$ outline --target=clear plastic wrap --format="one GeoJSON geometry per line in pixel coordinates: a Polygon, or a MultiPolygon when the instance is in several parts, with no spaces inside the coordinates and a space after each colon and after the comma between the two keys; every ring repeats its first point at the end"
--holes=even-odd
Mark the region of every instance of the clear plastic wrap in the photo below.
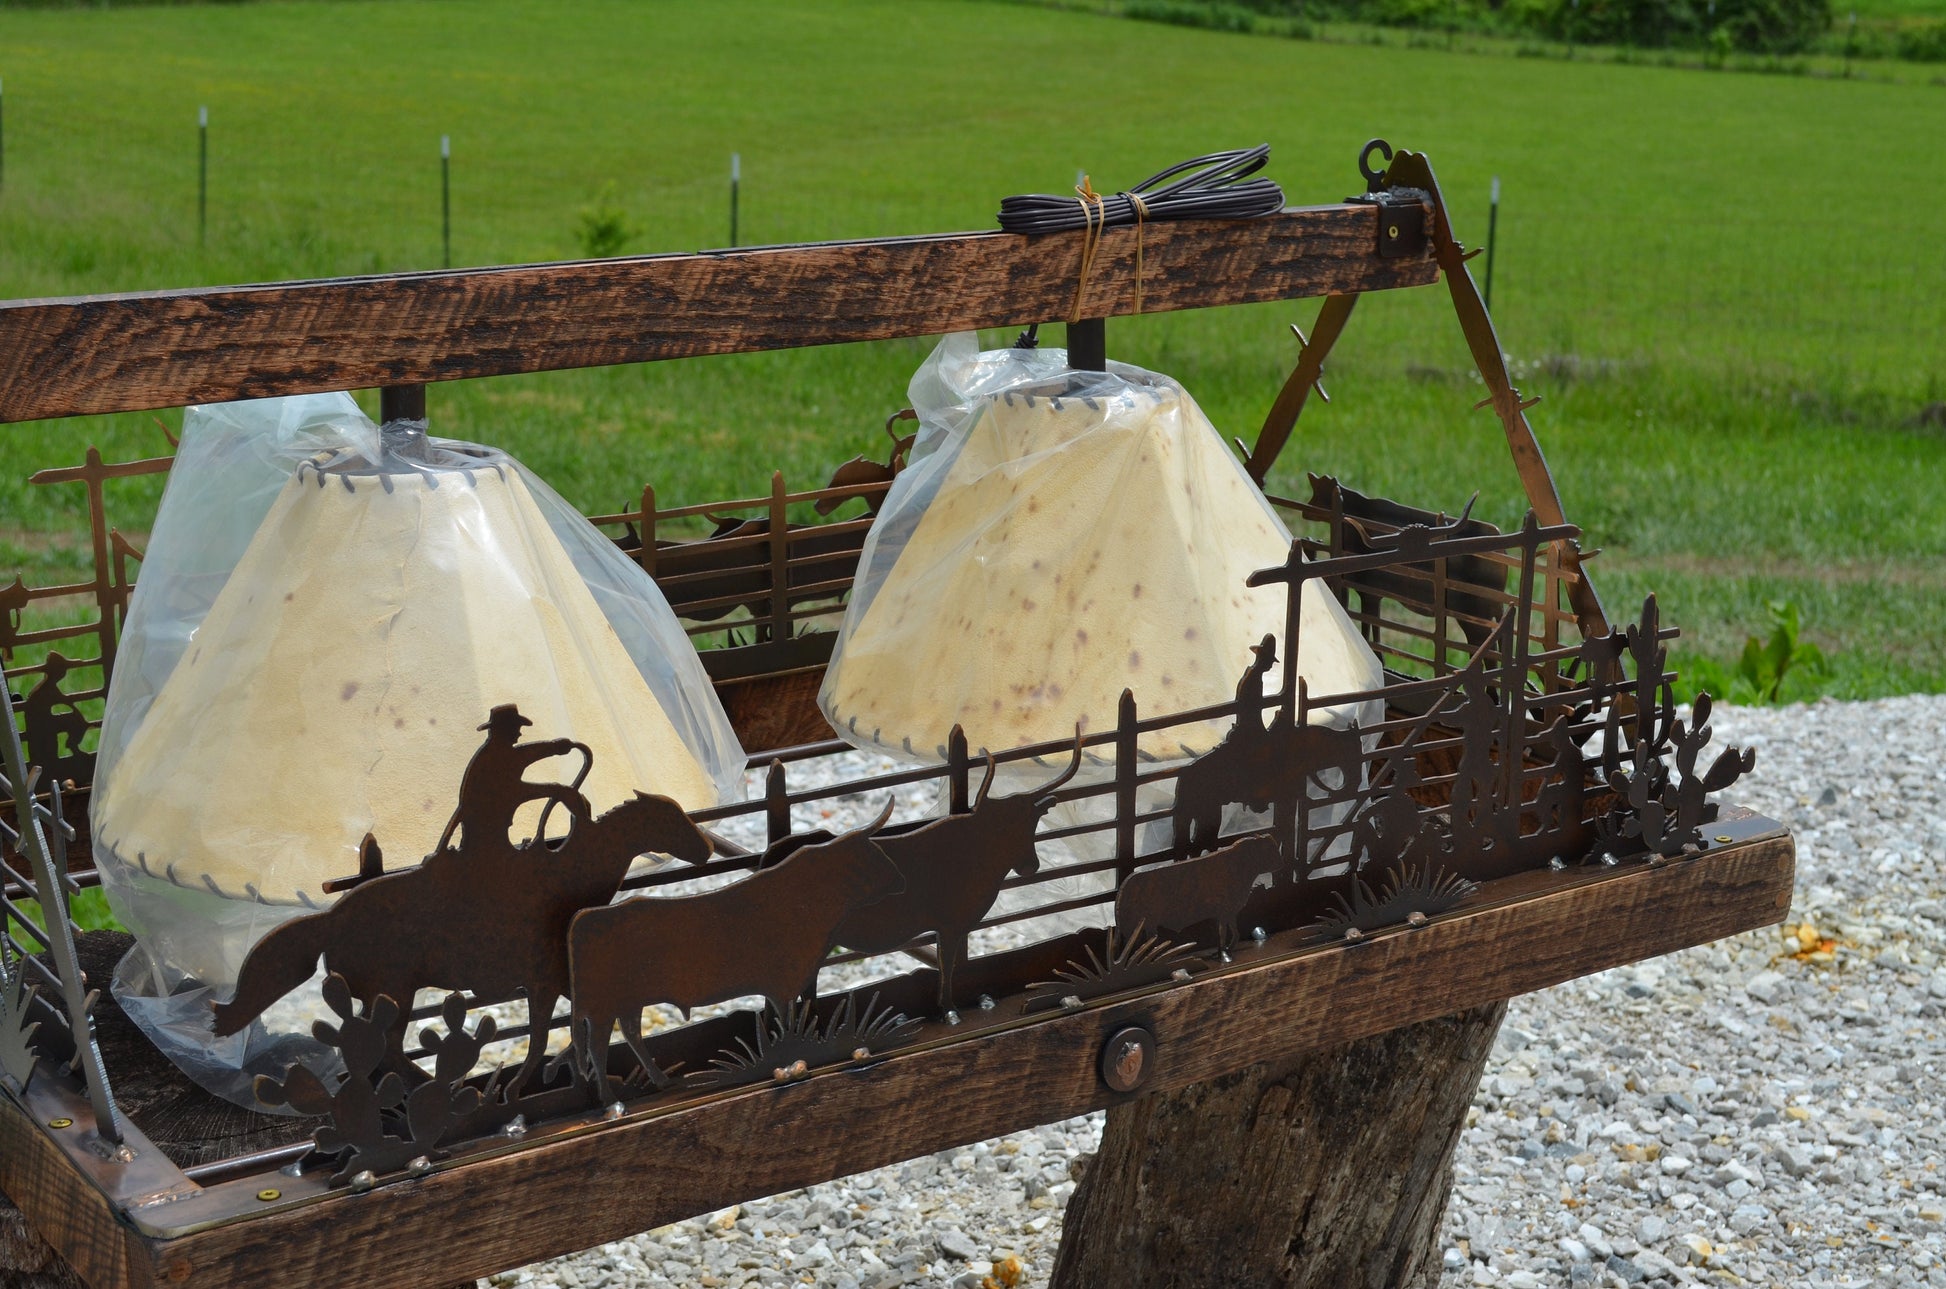
{"type": "MultiPolygon", "coordinates": [[[[1186,391],[1169,378],[1118,363],[1105,373],[1070,371],[1060,349],[978,351],[974,335],[948,336],[915,375],[909,392],[922,424],[911,464],[896,480],[865,545],[857,580],[820,698],[825,714],[846,740],[910,759],[937,760],[953,724],[960,724],[972,746],[1006,748],[1111,728],[1123,688],[1134,689],[1144,717],[1227,702],[1262,636],[1284,634],[1285,589],[1244,585],[1249,574],[1287,559],[1291,535],[1186,391]]],[[[1308,588],[1303,598],[1299,671],[1316,695],[1375,689],[1382,679],[1377,661],[1334,598],[1308,588]]],[[[1226,720],[1147,733],[1141,750],[1163,759],[1199,754],[1223,737],[1226,720]]],[[[1355,713],[1319,708],[1311,719],[1342,723],[1355,713]]]]}
{"type": "MultiPolygon", "coordinates": [[[[237,1037],[212,1039],[209,1004],[228,997],[247,950],[277,924],[330,902],[322,883],[357,872],[362,837],[375,835],[391,869],[412,864],[438,846],[489,708],[514,703],[540,739],[571,738],[593,750],[580,791],[595,814],[643,789],[700,809],[740,791],[744,755],[686,634],[648,575],[544,484],[498,450],[426,437],[415,424],[375,426],[345,394],[192,407],[128,614],[102,731],[92,815],[95,853],[112,909],[140,941],[115,977],[117,1000],[177,1063],[210,1090],[251,1106],[250,1075],[276,1071],[299,1050],[315,1000],[301,993],[237,1037]]],[[[532,766],[529,780],[571,782],[585,768],[572,752],[532,766]]],[[[516,818],[515,834],[531,835],[541,806],[531,801],[516,818]]]]}
{"type": "MultiPolygon", "coordinates": [[[[1292,540],[1285,526],[1185,389],[1167,377],[1116,362],[1104,373],[1070,370],[1061,349],[979,351],[975,335],[947,336],[914,375],[909,392],[921,426],[908,468],[895,481],[872,529],[819,701],[842,738],[910,761],[938,762],[952,725],[961,724],[971,747],[1008,748],[1112,728],[1123,689],[1133,689],[1144,717],[1229,702],[1264,635],[1285,636],[1286,587],[1247,587],[1249,573],[1285,562],[1292,540]]],[[[1335,599],[1313,583],[1302,594],[1298,671],[1314,696],[1376,690],[1383,681],[1379,662],[1335,599]]],[[[1146,758],[1173,763],[1208,751],[1230,727],[1228,718],[1146,732],[1137,744],[1146,758]]],[[[1382,714],[1377,701],[1310,710],[1312,722],[1370,725],[1382,714]]],[[[1112,799],[1098,796],[1060,809],[1055,826],[1103,820],[1112,799]]],[[[1006,791],[1048,776],[1045,769],[1029,766],[1002,773],[1006,791]]],[[[1098,839],[1081,838],[1047,866],[1091,857],[1098,839]]],[[[1112,773],[1105,747],[1081,781],[1112,773]]],[[[1166,807],[1161,784],[1145,789],[1143,809],[1166,807]]]]}

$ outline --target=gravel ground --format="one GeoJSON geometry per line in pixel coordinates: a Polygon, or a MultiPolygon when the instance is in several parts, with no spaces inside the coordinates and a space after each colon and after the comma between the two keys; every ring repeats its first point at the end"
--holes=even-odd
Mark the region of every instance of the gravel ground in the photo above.
{"type": "MultiPolygon", "coordinates": [[[[1758,770],[1729,797],[1790,824],[1800,840],[1797,899],[1787,925],[1606,973],[1515,1001],[1456,1157],[1456,1186],[1445,1232],[1443,1287],[1591,1285],[1946,1286],[1946,1138],[1940,1017],[1946,990],[1941,745],[1946,739],[1946,698],[1913,698],[1780,709],[1718,709],[1718,739],[1759,747],[1758,770]]],[[[495,1278],[494,1283],[591,1289],[645,1285],[815,1285],[843,1289],[1044,1285],[1059,1241],[1061,1208],[1100,1136],[1096,1115],[753,1203],[495,1278]]]]}

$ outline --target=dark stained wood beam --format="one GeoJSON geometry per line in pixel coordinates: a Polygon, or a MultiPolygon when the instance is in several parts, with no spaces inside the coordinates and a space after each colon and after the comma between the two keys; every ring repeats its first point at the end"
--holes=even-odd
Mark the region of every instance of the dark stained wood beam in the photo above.
{"type": "MultiPolygon", "coordinates": [[[[149,409],[234,398],[373,387],[909,336],[1136,313],[1137,230],[1117,227],[1104,235],[1082,299],[1075,300],[1082,237],[971,233],[427,273],[0,303],[0,422],[149,409]]],[[[1292,209],[1258,220],[1150,223],[1141,232],[1141,311],[1160,312],[1429,284],[1439,279],[1431,250],[1410,258],[1380,258],[1375,207],[1339,205],[1292,209]]]]}

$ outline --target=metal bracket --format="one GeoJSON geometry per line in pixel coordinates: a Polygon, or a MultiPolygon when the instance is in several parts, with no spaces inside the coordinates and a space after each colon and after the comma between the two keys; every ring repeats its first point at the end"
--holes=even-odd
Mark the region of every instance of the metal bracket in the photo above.
{"type": "Polygon", "coordinates": [[[1379,209],[1378,234],[1378,255],[1382,258],[1399,258],[1418,257],[1424,253],[1428,234],[1429,197],[1416,189],[1397,189],[1380,196],[1375,203],[1379,209]]]}

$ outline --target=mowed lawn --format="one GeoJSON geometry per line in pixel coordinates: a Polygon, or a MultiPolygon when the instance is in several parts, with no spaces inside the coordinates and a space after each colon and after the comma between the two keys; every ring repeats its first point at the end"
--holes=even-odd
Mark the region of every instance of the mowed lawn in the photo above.
{"type": "MultiPolygon", "coordinates": [[[[989,227],[1002,194],[1066,190],[1082,167],[1107,191],[1198,151],[1269,140],[1274,174],[1294,202],[1334,201],[1355,190],[1357,146],[1375,134],[1430,153],[1468,241],[1484,239],[1489,178],[1505,185],[1492,302],[1570,512],[1602,554],[1591,568],[1616,616],[1653,589],[1694,648],[1728,659],[1775,599],[1794,599],[1835,662],[1837,694],[1946,688],[1946,180],[1938,164],[1946,89],[1298,43],[965,0],[874,4],[390,2],[0,12],[7,162],[0,200],[0,298],[437,267],[440,259],[438,136],[453,137],[453,255],[459,265],[575,257],[579,216],[607,184],[637,230],[629,251],[688,250],[726,242],[728,154],[743,154],[742,241],[771,242],[989,227]],[[197,246],[195,117],[199,103],[212,111],[208,241],[197,246]]],[[[506,446],[585,508],[616,508],[652,481],[665,505],[762,492],[773,467],[810,486],[836,461],[872,449],[928,343],[915,341],[468,383],[432,391],[435,431],[506,446]]],[[[1496,423],[1482,411],[1443,288],[1363,302],[1328,372],[1333,404],[1310,409],[1276,482],[1297,489],[1307,468],[1403,499],[1457,509],[1477,489],[1481,514],[1513,524],[1523,505],[1496,423]]],[[[1316,306],[1296,303],[1114,322],[1110,353],[1178,376],[1227,434],[1253,436],[1316,306]]],[[[151,454],[164,443],[149,416],[0,427],[0,567],[48,577],[86,562],[79,490],[26,488],[25,474],[100,444],[111,457],[151,454]]],[[[117,522],[139,533],[154,492],[128,486],[117,522]]]]}

